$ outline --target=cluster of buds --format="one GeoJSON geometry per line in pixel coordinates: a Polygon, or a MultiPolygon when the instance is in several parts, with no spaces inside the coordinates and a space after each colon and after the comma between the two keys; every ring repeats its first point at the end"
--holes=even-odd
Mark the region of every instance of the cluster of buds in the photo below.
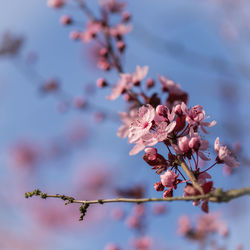
{"type": "MultiPolygon", "coordinates": [[[[114,0],[101,0],[100,3],[100,17],[96,18],[92,12],[88,8],[84,2],[78,2],[80,9],[83,10],[89,19],[85,26],[85,30],[72,30],[70,33],[70,38],[73,40],[82,41],[83,43],[87,43],[95,41],[98,46],[98,59],[97,66],[102,70],[107,71],[113,68],[115,68],[121,72],[122,70],[120,62],[121,57],[126,48],[126,44],[124,40],[124,35],[132,30],[132,26],[127,23],[131,20],[131,16],[129,12],[125,11],[126,3],[114,0]],[[116,21],[114,24],[114,19],[116,21]]],[[[48,6],[55,9],[59,9],[68,3],[64,0],[48,0],[48,6]]],[[[60,19],[60,23],[65,26],[69,26],[74,27],[75,22],[74,22],[72,17],[67,15],[63,15],[60,19]]]]}

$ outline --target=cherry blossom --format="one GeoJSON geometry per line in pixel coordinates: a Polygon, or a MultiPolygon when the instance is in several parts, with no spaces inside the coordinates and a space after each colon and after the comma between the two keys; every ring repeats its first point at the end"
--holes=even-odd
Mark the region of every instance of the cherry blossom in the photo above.
{"type": "Polygon", "coordinates": [[[232,168],[237,167],[241,164],[240,163],[236,161],[236,160],[232,155],[231,151],[229,150],[228,150],[227,146],[222,146],[219,141],[219,137],[217,137],[214,144],[214,148],[217,154],[218,154],[217,159],[217,163],[225,163],[227,166],[232,168]]]}

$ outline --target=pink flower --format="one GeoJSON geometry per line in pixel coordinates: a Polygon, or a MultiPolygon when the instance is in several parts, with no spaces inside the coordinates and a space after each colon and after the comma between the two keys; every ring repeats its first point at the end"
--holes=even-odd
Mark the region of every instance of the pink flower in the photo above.
{"type": "Polygon", "coordinates": [[[70,16],[65,15],[61,17],[60,20],[61,24],[65,25],[69,25],[72,24],[72,20],[70,16]]]}
{"type": "Polygon", "coordinates": [[[118,136],[122,138],[124,138],[128,136],[129,132],[130,125],[134,118],[136,117],[137,113],[135,109],[133,109],[129,112],[121,112],[119,113],[120,117],[121,121],[122,119],[123,125],[118,129],[117,133],[117,137],[118,136]]]}
{"type": "Polygon", "coordinates": [[[112,243],[108,243],[105,247],[105,250],[119,250],[120,249],[117,245],[112,243]]]}
{"type": "Polygon", "coordinates": [[[152,127],[154,116],[155,118],[155,109],[149,104],[145,106],[142,106],[139,110],[137,118],[133,121],[132,122],[129,131],[129,135],[128,135],[130,144],[131,143],[134,143],[148,133],[151,127],[152,127]]]}
{"type": "Polygon", "coordinates": [[[191,138],[189,142],[189,146],[193,151],[198,153],[199,157],[203,160],[206,161],[211,160],[201,151],[203,151],[207,150],[209,146],[209,142],[207,140],[203,140],[197,132],[196,133],[194,132],[192,126],[190,129],[190,136],[191,138]]]}
{"type": "Polygon", "coordinates": [[[119,2],[116,0],[101,0],[100,2],[101,6],[107,9],[112,13],[118,13],[122,11],[126,5],[126,3],[124,2],[119,2]]]}
{"type": "Polygon", "coordinates": [[[189,124],[191,126],[200,126],[201,130],[205,133],[208,133],[205,129],[204,127],[211,127],[215,125],[217,121],[207,122],[202,121],[206,118],[205,116],[205,112],[202,107],[203,106],[197,105],[192,108],[193,109],[188,109],[185,103],[183,102],[181,105],[183,113],[186,115],[186,120],[189,124]]]}
{"type": "Polygon", "coordinates": [[[154,137],[154,134],[150,133],[145,134],[143,137],[139,138],[136,142],[135,140],[136,145],[133,147],[129,153],[129,155],[134,155],[138,153],[143,150],[146,146],[153,146],[158,142],[157,138],[154,137]]]}
{"type": "Polygon", "coordinates": [[[117,99],[120,95],[124,93],[128,90],[132,88],[135,84],[139,82],[143,79],[144,79],[147,74],[148,70],[148,66],[144,66],[144,67],[137,66],[136,69],[136,71],[132,74],[120,74],[121,77],[115,85],[110,95],[106,97],[109,100],[113,100],[117,99]]]}
{"type": "Polygon", "coordinates": [[[123,35],[130,32],[132,29],[132,25],[119,24],[113,27],[109,28],[109,34],[114,37],[122,36],[123,35]]]}
{"type": "Polygon", "coordinates": [[[47,3],[48,6],[52,8],[59,8],[64,7],[62,6],[66,3],[65,2],[64,0],[48,0],[47,3]]]}
{"type": "Polygon", "coordinates": [[[187,103],[188,98],[188,94],[180,88],[180,84],[177,84],[173,81],[164,77],[165,76],[159,76],[159,80],[162,85],[162,91],[164,92],[168,92],[169,96],[168,94],[167,104],[170,106],[172,106],[174,104],[182,102],[187,103]]]}
{"type": "Polygon", "coordinates": [[[241,164],[240,163],[236,161],[236,160],[232,155],[231,151],[229,150],[228,150],[227,146],[224,146],[220,145],[219,138],[220,137],[217,137],[214,144],[214,148],[215,150],[218,155],[216,159],[218,163],[224,163],[228,166],[234,168],[232,167],[237,167],[241,164]]]}
{"type": "Polygon", "coordinates": [[[87,23],[87,27],[85,31],[81,33],[81,38],[83,42],[88,42],[92,40],[97,34],[99,31],[100,33],[101,27],[102,29],[101,23],[100,23],[96,21],[90,21],[87,23]]]}
{"type": "Polygon", "coordinates": [[[165,173],[160,176],[161,182],[163,186],[171,188],[174,187],[174,183],[176,182],[177,175],[172,171],[171,170],[167,170],[165,173]]]}
{"type": "Polygon", "coordinates": [[[133,241],[133,245],[135,248],[135,250],[147,250],[151,249],[152,244],[152,240],[151,238],[147,236],[143,236],[143,237],[138,238],[133,241]]]}
{"type": "Polygon", "coordinates": [[[183,236],[184,235],[185,235],[191,231],[191,224],[189,219],[188,216],[181,216],[178,221],[178,234],[183,236]]]}

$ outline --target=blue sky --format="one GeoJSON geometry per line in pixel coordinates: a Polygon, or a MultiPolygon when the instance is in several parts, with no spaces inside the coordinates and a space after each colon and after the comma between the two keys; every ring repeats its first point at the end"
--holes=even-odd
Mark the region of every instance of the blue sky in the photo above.
{"type": "MultiPolygon", "coordinates": [[[[224,142],[232,142],[242,139],[244,152],[249,152],[249,79],[239,70],[238,63],[247,64],[249,59],[249,50],[244,34],[236,41],[227,41],[220,33],[222,23],[230,17],[231,12],[225,6],[207,1],[182,1],[144,0],[135,1],[129,0],[128,9],[132,12],[134,29],[126,38],[128,46],[124,62],[126,71],[132,72],[136,65],[149,65],[149,75],[155,77],[159,74],[165,75],[180,83],[183,89],[190,93],[190,105],[201,104],[210,116],[218,122],[216,128],[211,129],[211,142],[220,134],[224,142]],[[239,96],[236,103],[224,103],[218,90],[222,83],[235,85],[239,96]],[[211,58],[221,58],[229,64],[226,74],[211,65],[211,58]],[[241,130],[233,135],[225,129],[225,124],[235,119],[241,130]],[[172,43],[180,45],[175,53],[169,50],[172,43]],[[181,52],[180,47],[187,49],[181,52]]],[[[141,155],[129,157],[128,153],[130,149],[126,141],[116,137],[116,131],[119,125],[108,121],[100,124],[93,124],[89,116],[76,111],[72,111],[61,114],[57,112],[55,99],[51,97],[41,97],[35,84],[27,79],[11,60],[0,58],[0,88],[1,92],[0,111],[0,171],[1,189],[8,193],[6,183],[11,186],[11,194],[21,195],[18,184],[16,173],[10,169],[6,160],[8,150],[18,139],[29,138],[45,145],[52,138],[56,138],[65,133],[72,121],[81,122],[87,127],[91,136],[87,148],[83,145],[59,160],[46,163],[30,180],[29,188],[42,187],[47,191],[66,192],[80,164],[84,166],[96,162],[97,158],[104,162],[115,172],[123,175],[117,184],[122,185],[138,182],[147,184],[149,195],[156,195],[152,187],[157,178],[141,159],[141,155]]],[[[0,34],[7,30],[26,36],[24,52],[34,51],[38,53],[39,60],[36,66],[39,73],[47,78],[58,77],[66,91],[72,95],[82,93],[85,85],[90,83],[95,84],[96,79],[105,74],[89,66],[86,47],[72,41],[68,38],[70,29],[60,26],[59,19],[61,15],[74,13],[80,25],[86,20],[79,11],[72,8],[55,11],[48,8],[44,0],[28,1],[10,0],[0,2],[0,34]]],[[[81,229],[68,232],[66,229],[53,231],[54,239],[42,238],[49,242],[45,249],[73,249],[99,250],[108,242],[114,239],[119,243],[126,241],[131,235],[122,223],[102,223],[91,230],[81,229]]],[[[165,246],[171,249],[188,249],[184,241],[176,237],[176,219],[184,213],[192,214],[201,213],[199,209],[185,203],[169,204],[170,212],[161,218],[150,218],[149,232],[165,246]]],[[[239,201],[235,201],[228,205],[212,205],[210,209],[222,211],[224,219],[229,221],[231,233],[228,243],[228,249],[234,249],[238,243],[249,244],[248,236],[250,219],[247,210],[232,217],[232,212],[239,201]]],[[[0,205],[0,220],[3,228],[10,232],[20,232],[27,234],[31,227],[40,228],[29,216],[26,201],[20,201],[21,211],[9,209],[14,204],[0,205]]],[[[221,169],[211,170],[216,185],[227,188],[247,185],[249,181],[249,167],[232,177],[223,177],[221,169]]],[[[121,111],[125,108],[121,99],[112,103],[104,98],[110,91],[99,91],[91,98],[92,102],[113,111],[121,111]]],[[[230,21],[237,26],[241,24],[239,12],[235,11],[234,19],[230,21]]],[[[111,81],[115,81],[116,75],[111,73],[106,77],[111,81]]],[[[241,199],[242,205],[249,209],[250,203],[241,199]]],[[[95,3],[89,1],[95,9],[95,3]]],[[[129,210],[131,206],[124,206],[129,210]]],[[[19,172],[20,179],[23,173],[19,172]]],[[[195,249],[191,245],[189,249],[195,249]]]]}

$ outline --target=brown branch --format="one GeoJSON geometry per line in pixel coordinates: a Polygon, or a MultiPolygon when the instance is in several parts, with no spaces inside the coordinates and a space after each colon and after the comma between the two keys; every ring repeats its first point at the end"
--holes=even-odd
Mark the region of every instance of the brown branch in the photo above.
{"type": "Polygon", "coordinates": [[[196,178],[193,173],[188,167],[186,163],[183,158],[184,157],[178,156],[179,163],[185,173],[192,183],[195,189],[196,188],[202,195],[204,194],[203,190],[199,184],[196,178]]]}
{"type": "Polygon", "coordinates": [[[218,203],[223,202],[228,202],[234,199],[241,197],[241,196],[250,195],[250,187],[245,187],[247,188],[233,189],[227,191],[223,191],[220,187],[214,191],[207,194],[194,196],[180,197],[157,198],[142,198],[138,199],[130,198],[113,198],[109,199],[87,200],[78,200],[72,197],[57,194],[55,195],[51,195],[44,193],[43,193],[39,190],[34,190],[33,192],[29,192],[25,193],[25,197],[28,198],[34,196],[39,196],[44,199],[49,198],[58,198],[63,200],[67,202],[65,204],[75,203],[84,204],[98,204],[122,202],[134,203],[157,202],[183,201],[193,201],[202,200],[206,199],[212,202],[218,203]]]}

